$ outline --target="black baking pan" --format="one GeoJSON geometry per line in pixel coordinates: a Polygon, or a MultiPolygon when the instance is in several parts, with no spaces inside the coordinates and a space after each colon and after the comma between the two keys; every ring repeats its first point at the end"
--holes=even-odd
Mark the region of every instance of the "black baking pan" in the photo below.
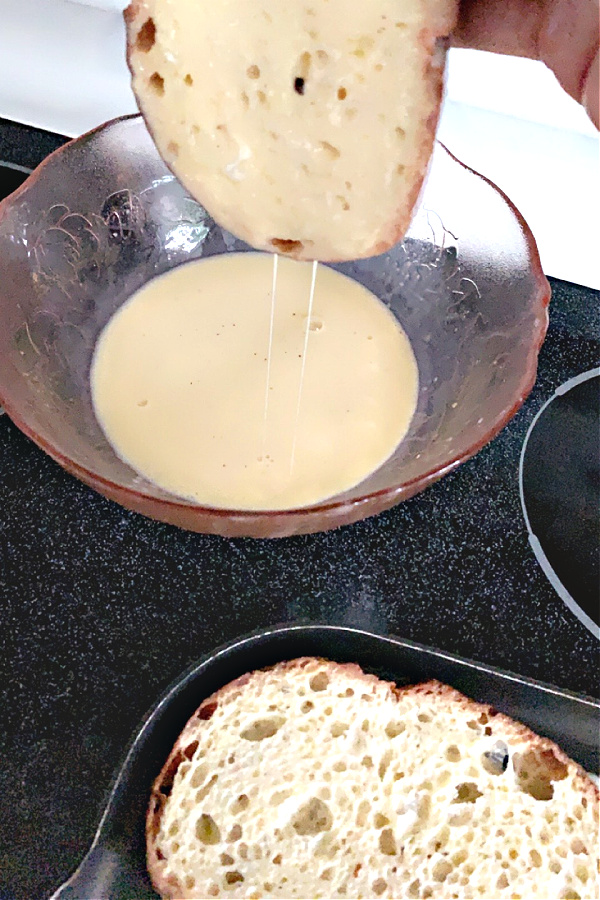
{"type": "Polygon", "coordinates": [[[144,825],[151,785],[160,770],[185,723],[203,699],[223,685],[250,670],[305,655],[322,656],[341,662],[356,662],[367,671],[402,685],[435,678],[451,685],[472,698],[491,705],[558,743],[568,754],[590,772],[599,771],[600,702],[396,638],[384,637],[353,629],[326,625],[300,625],[278,628],[245,637],[223,647],[187,671],[158,702],[143,723],[116,778],[91,849],[74,875],[54,894],[52,900],[144,900],[156,898],[146,871],[144,825]]]}

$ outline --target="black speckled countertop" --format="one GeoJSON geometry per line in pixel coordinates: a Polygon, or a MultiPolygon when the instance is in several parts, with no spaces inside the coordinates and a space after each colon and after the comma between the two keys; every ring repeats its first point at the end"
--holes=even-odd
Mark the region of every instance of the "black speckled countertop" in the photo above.
{"type": "MultiPolygon", "coordinates": [[[[529,546],[518,493],[518,456],[529,424],[546,399],[569,378],[591,369],[600,361],[600,313],[597,293],[555,280],[549,334],[541,354],[538,382],[524,407],[493,443],[461,468],[414,499],[381,516],[334,532],[273,542],[223,539],[186,533],[127,512],[99,496],[64,472],[21,434],[5,416],[0,417],[0,688],[0,797],[0,900],[35,900],[50,894],[76,866],[91,841],[112,775],[140,719],[162,691],[189,664],[218,645],[251,630],[281,622],[304,620],[359,626],[382,634],[395,634],[580,692],[599,695],[600,645],[565,606],[546,579],[529,546]]],[[[21,166],[35,166],[61,139],[0,121],[0,158],[21,166]]]]}

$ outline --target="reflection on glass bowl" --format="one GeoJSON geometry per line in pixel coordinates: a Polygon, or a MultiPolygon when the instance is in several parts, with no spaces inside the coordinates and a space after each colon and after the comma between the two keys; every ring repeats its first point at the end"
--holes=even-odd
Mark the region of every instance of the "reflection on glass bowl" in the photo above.
{"type": "Polygon", "coordinates": [[[279,512],[243,512],[208,509],[163,491],[120,460],[106,441],[92,410],[89,380],[91,357],[100,331],[119,306],[151,277],[187,260],[250,248],[216,225],[205,210],[190,198],[161,161],[140,117],[130,117],[109,123],[57,150],[17,191],[0,204],[0,402],[21,429],[72,474],[125,507],[187,529],[230,536],[274,537],[325,530],[365,518],[414,495],[474,454],[498,432],[520,406],[534,383],[538,354],[547,326],[548,283],[543,275],[533,236],[519,213],[495,186],[456,160],[442,145],[437,146],[424,192],[406,239],[384,256],[334,266],[367,287],[388,304],[409,336],[419,365],[420,387],[417,409],[409,433],[390,460],[356,487],[315,507],[279,512]]]}

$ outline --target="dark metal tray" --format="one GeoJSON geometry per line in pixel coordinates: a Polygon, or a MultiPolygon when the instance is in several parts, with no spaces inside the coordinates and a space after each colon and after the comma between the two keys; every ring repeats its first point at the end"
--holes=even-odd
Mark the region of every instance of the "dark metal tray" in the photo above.
{"type": "Polygon", "coordinates": [[[600,703],[593,700],[405,641],[347,628],[323,625],[286,626],[243,638],[220,649],[189,670],[167,692],[146,717],[118,773],[92,847],[74,876],[53,895],[52,900],[148,900],[156,897],[146,872],[144,822],[151,785],[187,720],[205,697],[245,672],[299,656],[323,656],[341,662],[356,662],[365,670],[404,685],[434,678],[449,684],[476,700],[487,703],[553,740],[588,771],[597,772],[600,752],[600,703]]]}

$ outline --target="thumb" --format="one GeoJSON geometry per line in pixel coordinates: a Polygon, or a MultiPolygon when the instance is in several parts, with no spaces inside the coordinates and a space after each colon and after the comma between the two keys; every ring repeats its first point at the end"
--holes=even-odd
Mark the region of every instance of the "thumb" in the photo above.
{"type": "Polygon", "coordinates": [[[599,99],[600,80],[599,61],[599,52],[597,52],[588,70],[584,83],[582,95],[582,102],[589,116],[596,128],[600,128],[599,99]]]}

